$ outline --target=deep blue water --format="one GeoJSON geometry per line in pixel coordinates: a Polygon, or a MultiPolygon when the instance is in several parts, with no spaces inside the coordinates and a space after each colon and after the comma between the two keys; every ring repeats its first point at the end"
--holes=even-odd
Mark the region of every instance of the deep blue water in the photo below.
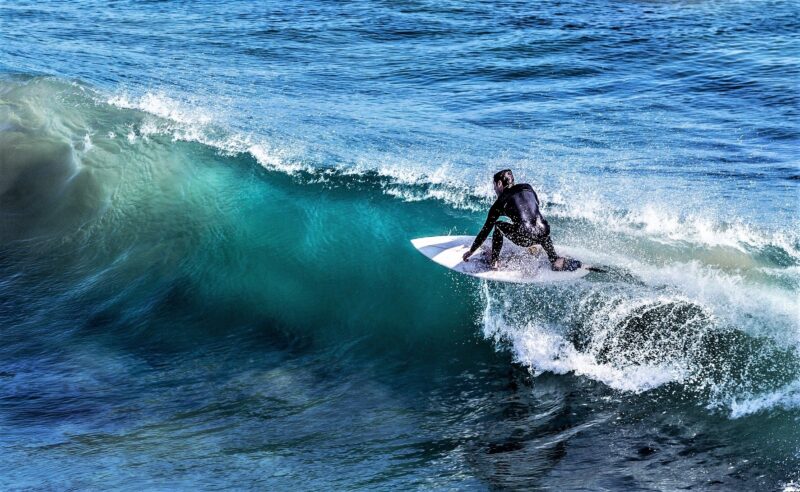
{"type": "Polygon", "coordinates": [[[579,2],[45,2],[0,2],[0,489],[385,489],[794,490],[800,486],[800,69],[800,8],[796,2],[579,2]],[[507,166],[537,189],[556,241],[609,270],[566,285],[526,286],[486,283],[447,272],[416,253],[408,240],[423,236],[476,233],[491,199],[490,175],[507,166]]]}

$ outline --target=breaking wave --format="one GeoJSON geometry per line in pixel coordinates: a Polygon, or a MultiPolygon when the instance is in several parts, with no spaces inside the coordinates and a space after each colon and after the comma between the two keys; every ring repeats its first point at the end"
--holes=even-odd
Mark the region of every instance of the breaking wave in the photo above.
{"type": "MultiPolygon", "coordinates": [[[[402,155],[319,163],[302,143],[277,143],[266,136],[228,130],[214,112],[158,93],[107,95],[82,85],[48,78],[11,78],[2,82],[1,146],[13,150],[3,162],[0,198],[6,242],[34,247],[49,235],[51,248],[76,243],[96,261],[104,261],[133,275],[136,269],[121,264],[146,264],[165,275],[183,267],[208,296],[228,295],[291,325],[304,326],[337,316],[350,319],[363,310],[362,317],[387,326],[414,324],[413,311],[430,302],[390,260],[408,237],[455,232],[474,232],[491,197],[482,174],[443,162],[422,173],[402,155]],[[298,280],[311,274],[302,267],[320,260],[320,250],[341,258],[350,250],[348,232],[355,227],[366,242],[377,237],[370,268],[354,264],[335,271],[354,284],[385,290],[386,299],[395,299],[392,288],[412,297],[407,314],[389,319],[345,296],[315,313],[302,314],[315,300],[331,296],[333,272],[315,273],[319,286],[309,286],[298,280]],[[294,278],[281,283],[254,267],[208,282],[209,267],[190,263],[196,243],[221,254],[233,266],[249,265],[245,252],[263,240],[262,248],[274,248],[252,221],[261,216],[303,218],[286,237],[301,237],[304,247],[286,260],[299,271],[281,271],[277,278],[294,278]],[[206,161],[207,148],[232,169],[258,163],[276,182],[254,185],[249,194],[273,193],[269,207],[255,213],[244,196],[239,197],[206,161]],[[323,192],[336,197],[307,211],[284,204],[291,183],[304,183],[306,204],[323,192]],[[376,270],[392,280],[391,288],[371,278],[376,270]],[[163,231],[170,231],[171,246],[158,245],[163,231]],[[341,216],[353,221],[331,228],[341,216]],[[291,315],[274,306],[293,306],[291,315]],[[243,215],[237,223],[227,209],[243,215]]],[[[610,272],[566,286],[515,286],[484,284],[463,287],[479,298],[483,334],[533,373],[575,374],[630,393],[672,388],[734,418],[766,410],[798,407],[800,324],[798,299],[800,255],[796,229],[761,231],[747,224],[718,222],[700,212],[676,217],[646,200],[628,210],[605,206],[605,198],[595,193],[542,192],[546,215],[551,216],[556,243],[576,248],[586,262],[605,266],[610,272]]],[[[430,308],[444,319],[451,317],[448,306],[430,308]]],[[[82,280],[84,288],[98,283],[105,273],[82,280]]],[[[442,273],[414,263],[434,275],[442,273]]]]}

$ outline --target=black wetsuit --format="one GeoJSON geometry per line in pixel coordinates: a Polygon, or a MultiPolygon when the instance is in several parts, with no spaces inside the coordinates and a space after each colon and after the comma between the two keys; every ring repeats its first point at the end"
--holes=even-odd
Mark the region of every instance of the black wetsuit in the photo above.
{"type": "Polygon", "coordinates": [[[513,243],[523,247],[527,247],[537,244],[541,245],[552,263],[558,258],[550,238],[550,226],[541,214],[537,195],[529,184],[516,184],[502,192],[490,209],[485,223],[472,245],[471,251],[476,251],[487,238],[493,227],[491,262],[496,261],[499,257],[503,243],[503,237],[507,236],[513,243]],[[511,219],[511,223],[499,220],[502,215],[511,219]]]}

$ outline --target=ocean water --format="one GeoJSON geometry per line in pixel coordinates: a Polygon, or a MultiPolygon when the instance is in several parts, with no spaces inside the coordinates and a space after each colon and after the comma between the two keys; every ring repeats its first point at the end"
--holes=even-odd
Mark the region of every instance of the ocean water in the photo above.
{"type": "Polygon", "coordinates": [[[297,1],[0,2],[0,487],[4,490],[428,489],[489,490],[797,490],[800,482],[800,4],[786,1],[507,1],[297,1]],[[537,189],[556,244],[578,249],[585,260],[608,269],[574,283],[530,286],[487,283],[448,272],[417,254],[408,240],[421,236],[476,233],[492,200],[490,175],[506,166],[537,189]]]}

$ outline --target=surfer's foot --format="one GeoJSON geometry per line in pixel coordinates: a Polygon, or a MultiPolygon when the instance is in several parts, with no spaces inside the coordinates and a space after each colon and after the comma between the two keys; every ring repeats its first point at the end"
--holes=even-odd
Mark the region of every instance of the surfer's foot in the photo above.
{"type": "Polygon", "coordinates": [[[551,266],[553,271],[574,271],[582,267],[582,263],[580,261],[572,258],[559,257],[554,261],[553,261],[551,266]]]}
{"type": "Polygon", "coordinates": [[[532,245],[527,248],[528,252],[533,256],[537,256],[541,253],[542,249],[539,245],[532,245]]]}
{"type": "Polygon", "coordinates": [[[500,261],[498,260],[494,260],[496,261],[491,261],[489,265],[492,270],[498,270],[500,267],[500,261]]]}

